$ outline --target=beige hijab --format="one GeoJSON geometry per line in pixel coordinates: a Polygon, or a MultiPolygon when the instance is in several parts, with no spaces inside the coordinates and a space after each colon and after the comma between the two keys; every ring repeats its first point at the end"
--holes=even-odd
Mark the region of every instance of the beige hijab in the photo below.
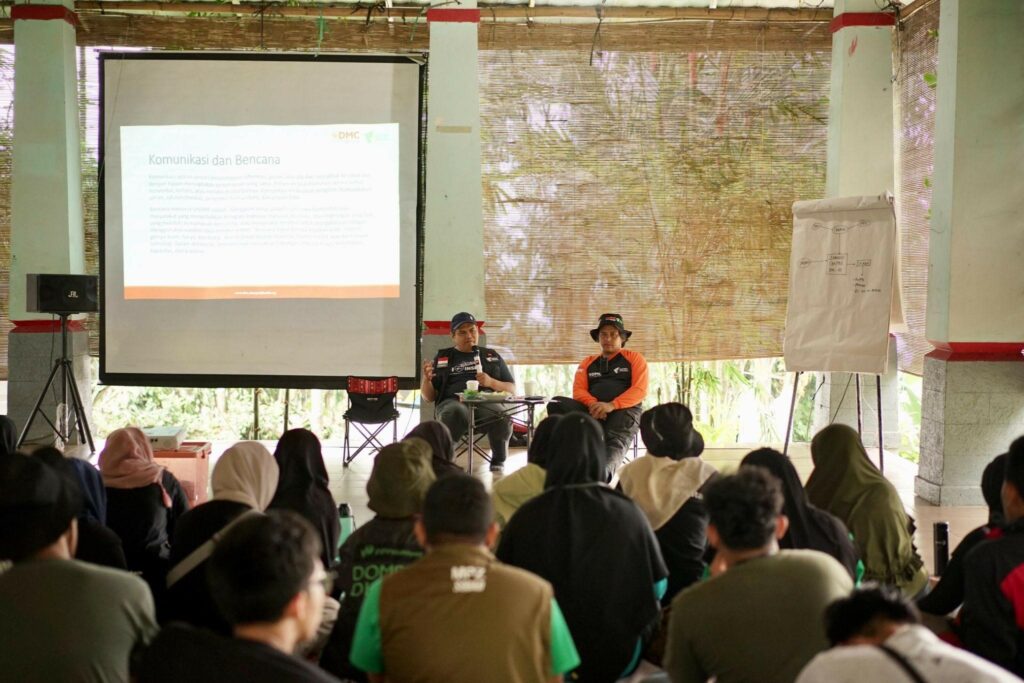
{"type": "Polygon", "coordinates": [[[211,483],[214,499],[232,501],[244,504],[258,511],[265,511],[273,498],[277,487],[279,476],[278,465],[269,451],[260,442],[244,441],[236,444],[226,450],[215,465],[211,479],[211,483]]]}
{"type": "Polygon", "coordinates": [[[619,471],[620,484],[624,493],[638,505],[650,523],[652,529],[657,530],[669,521],[688,500],[694,497],[711,476],[717,473],[716,468],[697,457],[688,457],[677,461],[667,457],[644,455],[625,466],[619,471]]]}

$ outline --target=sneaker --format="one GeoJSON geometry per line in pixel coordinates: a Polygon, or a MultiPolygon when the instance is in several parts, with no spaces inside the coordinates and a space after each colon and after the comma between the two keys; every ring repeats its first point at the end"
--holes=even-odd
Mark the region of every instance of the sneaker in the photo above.
{"type": "Polygon", "coordinates": [[[498,474],[503,474],[504,469],[503,464],[498,464],[492,463],[489,468],[491,473],[498,474]]]}

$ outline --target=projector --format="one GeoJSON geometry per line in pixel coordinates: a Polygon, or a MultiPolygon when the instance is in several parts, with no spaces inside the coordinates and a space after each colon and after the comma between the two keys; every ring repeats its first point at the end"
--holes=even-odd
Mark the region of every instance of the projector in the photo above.
{"type": "Polygon", "coordinates": [[[173,451],[179,449],[184,440],[185,434],[185,428],[181,426],[163,426],[147,428],[143,430],[150,444],[154,451],[173,451]]]}

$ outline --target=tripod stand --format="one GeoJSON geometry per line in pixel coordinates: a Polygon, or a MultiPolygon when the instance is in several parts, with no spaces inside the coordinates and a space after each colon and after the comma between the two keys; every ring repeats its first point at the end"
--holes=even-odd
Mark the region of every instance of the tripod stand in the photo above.
{"type": "Polygon", "coordinates": [[[64,445],[72,435],[72,418],[80,439],[88,444],[91,454],[95,454],[95,448],[82,400],[75,380],[73,363],[68,354],[68,320],[70,313],[62,312],[57,314],[61,320],[61,356],[55,363],[27,421],[17,442],[17,448],[21,447],[37,415],[41,416],[51,427],[64,445]],[[60,402],[57,407],[56,424],[40,409],[58,374],[60,375],[60,402]],[[71,403],[70,412],[68,402],[70,397],[71,403]]]}

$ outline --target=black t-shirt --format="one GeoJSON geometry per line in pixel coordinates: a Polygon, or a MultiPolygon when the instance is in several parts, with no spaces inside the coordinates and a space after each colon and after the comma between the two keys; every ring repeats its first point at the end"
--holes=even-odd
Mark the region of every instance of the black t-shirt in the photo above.
{"type": "Polygon", "coordinates": [[[179,683],[186,680],[195,683],[223,683],[227,681],[245,681],[249,683],[282,683],[286,682],[337,683],[337,679],[326,672],[296,657],[291,656],[262,643],[238,638],[228,638],[211,632],[176,624],[164,628],[140,657],[135,670],[138,683],[179,683]]]}
{"type": "MultiPolygon", "coordinates": [[[[463,352],[453,347],[440,350],[434,358],[434,368],[435,374],[432,384],[437,394],[437,402],[455,397],[457,393],[465,391],[467,381],[475,380],[478,370],[478,360],[483,371],[493,378],[503,382],[513,382],[514,378],[506,363],[496,351],[485,347],[478,347],[476,352],[463,352]]],[[[482,387],[481,391],[492,391],[482,387]]]]}

